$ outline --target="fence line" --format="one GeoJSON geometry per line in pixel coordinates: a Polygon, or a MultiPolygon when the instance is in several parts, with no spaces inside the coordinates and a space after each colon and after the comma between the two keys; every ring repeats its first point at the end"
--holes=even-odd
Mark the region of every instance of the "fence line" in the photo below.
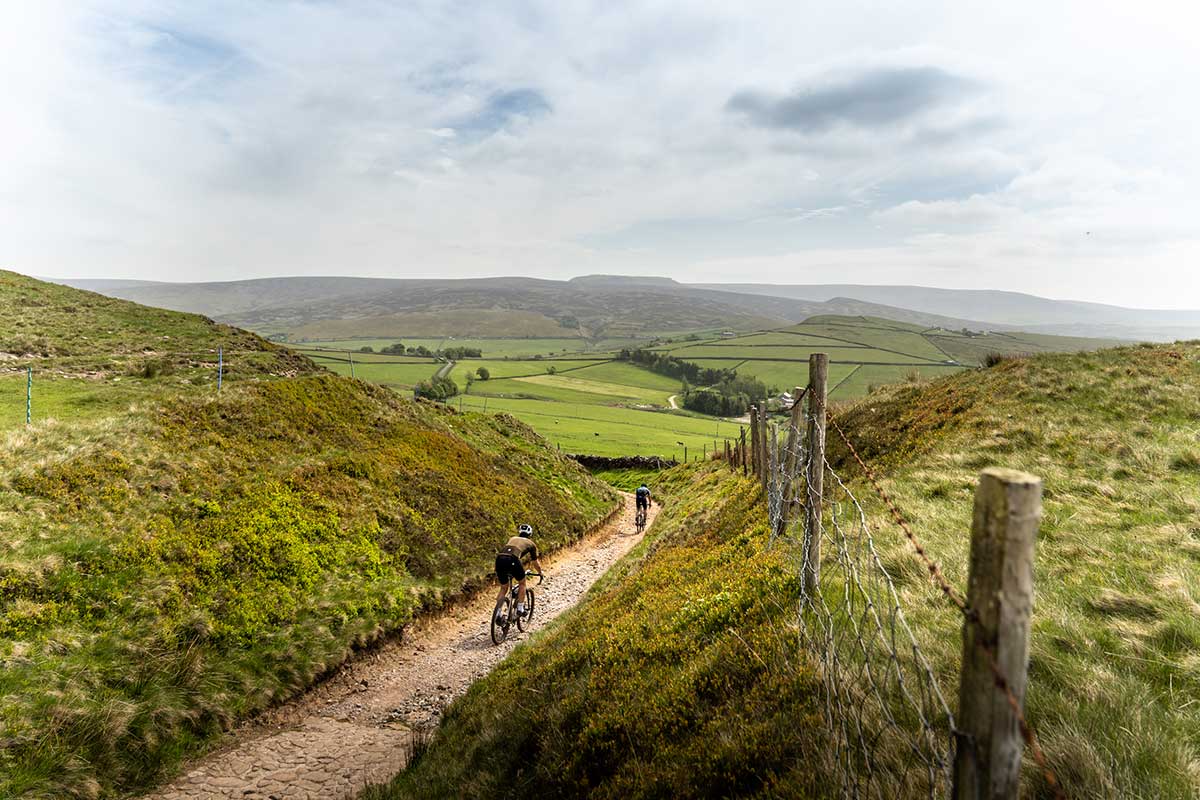
{"type": "Polygon", "coordinates": [[[794,406],[784,432],[768,422],[759,408],[750,411],[750,439],[727,443],[725,457],[731,470],[751,471],[751,479],[763,483],[771,546],[782,540],[793,547],[803,579],[797,623],[800,643],[815,656],[821,672],[823,714],[832,742],[832,757],[843,797],[890,799],[901,782],[912,792],[934,798],[1016,797],[1022,746],[1027,747],[1050,792],[1060,800],[1065,796],[1023,711],[1032,591],[1032,554],[1040,508],[1041,480],[1019,473],[985,469],[977,492],[972,539],[970,593],[964,597],[950,582],[837,421],[827,413],[812,384],[795,395],[797,407],[807,391],[811,413],[794,406]],[[957,719],[937,676],[908,623],[897,587],[882,558],[864,506],[845,480],[823,456],[824,423],[827,419],[927,571],[929,578],[963,618],[963,647],[957,719]],[[804,515],[791,514],[796,506],[804,506],[804,515]]]}

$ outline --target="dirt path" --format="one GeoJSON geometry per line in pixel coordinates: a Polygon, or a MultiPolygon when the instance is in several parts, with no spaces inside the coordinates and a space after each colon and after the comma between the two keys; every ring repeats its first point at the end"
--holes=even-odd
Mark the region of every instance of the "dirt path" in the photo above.
{"type": "MultiPolygon", "coordinates": [[[[347,664],[334,676],[297,699],[267,713],[236,732],[231,746],[205,758],[173,783],[149,796],[148,800],[190,800],[194,798],[248,798],[262,800],[332,800],[355,797],[365,785],[385,781],[404,767],[412,729],[435,726],[446,706],[504,658],[527,634],[517,634],[497,648],[490,640],[489,619],[495,600],[495,590],[489,589],[444,614],[435,616],[379,649],[347,664]]],[[[624,495],[625,507],[617,517],[573,546],[543,561],[547,575],[538,590],[534,631],[577,602],[589,587],[642,538],[634,534],[634,496],[624,495]]],[[[658,513],[658,506],[650,508],[650,524],[658,513]]]]}

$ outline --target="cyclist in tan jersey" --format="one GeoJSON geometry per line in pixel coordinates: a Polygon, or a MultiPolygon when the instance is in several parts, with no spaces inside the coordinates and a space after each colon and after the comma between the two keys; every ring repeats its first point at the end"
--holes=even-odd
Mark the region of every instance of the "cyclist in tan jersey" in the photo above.
{"type": "Polygon", "coordinates": [[[522,523],[518,528],[518,535],[510,538],[497,554],[495,564],[495,571],[500,587],[496,603],[501,602],[509,588],[511,579],[518,579],[518,597],[516,611],[518,615],[523,616],[525,612],[526,587],[527,583],[525,565],[531,561],[539,573],[543,572],[536,545],[531,539],[533,532],[532,526],[522,523]]]}

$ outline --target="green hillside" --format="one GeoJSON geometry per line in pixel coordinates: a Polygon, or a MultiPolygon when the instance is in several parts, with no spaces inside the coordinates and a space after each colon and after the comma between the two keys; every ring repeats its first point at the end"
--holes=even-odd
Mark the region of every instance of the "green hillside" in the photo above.
{"type": "MultiPolygon", "coordinates": [[[[1200,414],[1200,343],[1006,359],[989,369],[960,372],[930,383],[892,386],[841,412],[839,420],[954,586],[964,589],[972,492],[980,469],[991,464],[1022,469],[1042,476],[1047,490],[1035,564],[1035,597],[1027,712],[1050,762],[1070,798],[1192,798],[1200,795],[1196,750],[1200,737],[1200,491],[1200,450],[1195,431],[1200,414]]],[[[560,797],[817,797],[836,784],[820,714],[821,695],[811,654],[798,648],[795,632],[797,567],[786,546],[765,547],[765,508],[745,479],[714,465],[674,469],[655,489],[668,502],[649,542],[579,607],[548,628],[451,708],[428,753],[378,797],[466,796],[541,790],[560,797]]],[[[881,561],[891,575],[909,623],[952,705],[956,705],[962,617],[927,579],[927,572],[832,432],[830,460],[863,501],[881,561]]],[[[1038,771],[1026,763],[1023,797],[1051,797],[1038,771]]],[[[926,797],[922,787],[897,775],[888,783],[897,798],[926,797]]],[[[822,593],[837,598],[836,571],[826,569],[822,593]]]]}
{"type": "Polygon", "coordinates": [[[812,317],[801,324],[774,330],[699,342],[675,342],[657,347],[673,356],[712,368],[729,368],[754,377],[782,391],[806,383],[808,357],[813,352],[826,352],[830,359],[830,396],[837,400],[851,400],[865,395],[872,387],[898,382],[937,378],[962,369],[980,366],[990,354],[1002,355],[1084,351],[1114,346],[1115,341],[1011,332],[952,330],[926,327],[882,318],[825,315],[812,317]]]}
{"type": "MultiPolygon", "coordinates": [[[[105,323],[105,344],[85,356],[104,376],[77,378],[103,386],[119,376],[137,389],[116,403],[104,393],[90,411],[7,431],[0,460],[0,735],[0,796],[42,798],[113,796],[149,785],[241,717],[304,689],[358,648],[402,626],[417,612],[481,582],[490,570],[496,542],[521,521],[533,521],[549,548],[575,540],[612,508],[617,496],[510,416],[462,415],[447,407],[413,403],[388,390],[315,370],[307,360],[278,351],[258,338],[182,314],[163,317],[165,330],[205,352],[226,341],[278,360],[273,368],[237,374],[222,389],[178,381],[179,372],[131,379],[122,364],[155,330],[130,303],[91,312],[105,323]],[[287,377],[295,365],[312,374],[287,377]]],[[[0,288],[9,307],[38,298],[44,350],[39,369],[61,368],[73,337],[90,334],[58,303],[81,307],[95,296],[20,279],[21,300],[11,299],[12,282],[0,288]]]]}
{"type": "Polygon", "coordinates": [[[224,381],[255,380],[317,373],[321,369],[304,356],[264,340],[254,334],[195,315],[158,309],[33,279],[13,272],[0,271],[0,431],[25,424],[27,393],[27,369],[32,369],[33,387],[32,419],[93,419],[126,407],[167,387],[194,392],[215,390],[220,362],[224,381]]]}

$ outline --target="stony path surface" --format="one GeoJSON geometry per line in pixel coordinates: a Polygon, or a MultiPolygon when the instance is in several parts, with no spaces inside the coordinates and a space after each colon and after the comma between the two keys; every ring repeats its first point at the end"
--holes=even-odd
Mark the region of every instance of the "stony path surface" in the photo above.
{"type": "MultiPolygon", "coordinates": [[[[497,648],[490,640],[490,614],[496,598],[492,588],[440,615],[434,616],[396,640],[347,664],[335,675],[298,699],[268,712],[236,733],[230,746],[205,758],[171,784],[149,796],[146,800],[180,800],[234,798],[256,800],[337,800],[354,797],[365,785],[385,781],[404,767],[413,729],[436,726],[445,707],[504,658],[527,635],[511,630],[509,639],[497,648]]],[[[547,575],[537,591],[533,631],[574,604],[605,571],[637,544],[632,495],[626,495],[624,509],[614,519],[575,545],[543,560],[547,575]]],[[[657,514],[658,506],[651,508],[649,523],[657,514]]]]}

